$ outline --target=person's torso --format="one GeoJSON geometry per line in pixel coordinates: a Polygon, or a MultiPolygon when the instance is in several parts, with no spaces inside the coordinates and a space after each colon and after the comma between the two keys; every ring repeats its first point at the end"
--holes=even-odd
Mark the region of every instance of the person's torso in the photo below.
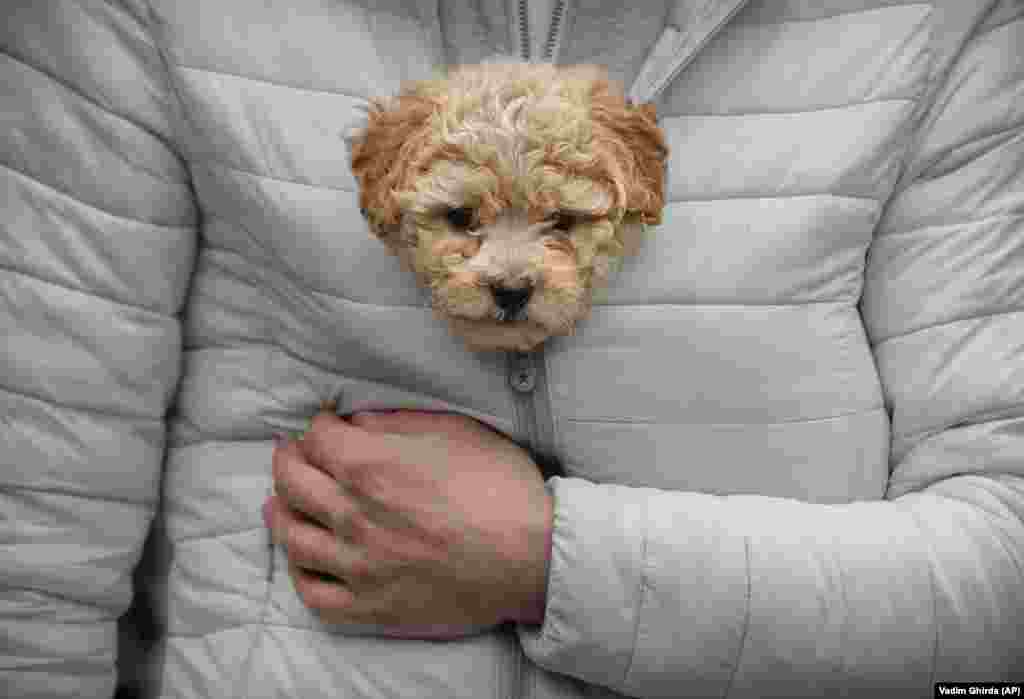
{"type": "Polygon", "coordinates": [[[392,641],[359,635],[359,629],[326,629],[303,607],[257,519],[270,485],[270,432],[298,428],[323,398],[337,397],[340,413],[370,408],[449,410],[477,417],[517,440],[560,458],[569,477],[661,489],[776,496],[831,503],[882,497],[888,473],[889,421],[858,306],[872,230],[900,173],[919,102],[935,71],[936,7],[924,2],[754,0],[717,33],[712,18],[735,3],[654,2],[649,13],[611,3],[558,1],[543,44],[559,63],[598,62],[635,89],[663,87],[655,99],[670,150],[664,219],[623,267],[573,336],[553,339],[532,357],[467,352],[430,310],[427,295],[364,226],[342,136],[371,96],[394,93],[403,80],[425,77],[439,64],[482,59],[495,52],[521,52],[519,4],[499,1],[262,3],[154,2],[161,44],[181,109],[181,139],[203,215],[202,241],[185,320],[186,351],[182,386],[171,424],[163,526],[174,545],[164,604],[168,632],[161,676],[165,696],[504,697],[596,696],[570,679],[549,675],[524,661],[512,634],[504,631],[446,644],[392,641]],[[705,38],[665,28],[682,19],[703,27],[705,38]],[[701,47],[690,63],[672,60],[701,47]]]}

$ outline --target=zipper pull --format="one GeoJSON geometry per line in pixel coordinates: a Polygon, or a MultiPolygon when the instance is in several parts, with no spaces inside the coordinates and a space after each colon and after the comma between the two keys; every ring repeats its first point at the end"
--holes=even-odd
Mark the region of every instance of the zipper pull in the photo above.
{"type": "Polygon", "coordinates": [[[516,391],[520,393],[528,393],[533,391],[536,385],[536,369],[534,365],[530,354],[517,352],[513,354],[509,379],[510,386],[516,391]]]}

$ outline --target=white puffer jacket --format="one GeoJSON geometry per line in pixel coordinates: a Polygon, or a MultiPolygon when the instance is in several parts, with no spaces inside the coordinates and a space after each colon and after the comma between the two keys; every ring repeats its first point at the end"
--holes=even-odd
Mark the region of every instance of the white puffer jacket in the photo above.
{"type": "Polygon", "coordinates": [[[152,565],[137,592],[155,605],[160,641],[148,660],[148,692],[159,697],[444,698],[875,696],[931,696],[936,680],[1024,680],[1024,3],[1019,0],[659,0],[637,4],[558,0],[544,42],[523,35],[525,4],[500,0],[150,0],[9,0],[0,4],[0,502],[0,697],[109,697],[114,690],[118,619],[130,603],[132,574],[154,521],[152,565]],[[544,60],[603,63],[641,100],[654,100],[671,149],[666,216],[574,337],[554,340],[525,369],[531,380],[512,386],[508,356],[468,354],[430,313],[424,295],[363,226],[341,134],[360,119],[366,100],[441,66],[526,50],[544,45],[544,60]],[[259,517],[270,484],[271,434],[298,427],[329,396],[340,396],[340,411],[408,407],[465,413],[564,461],[568,476],[549,481],[557,505],[547,613],[543,627],[503,628],[454,642],[388,640],[365,628],[325,627],[300,601],[259,517]]]}

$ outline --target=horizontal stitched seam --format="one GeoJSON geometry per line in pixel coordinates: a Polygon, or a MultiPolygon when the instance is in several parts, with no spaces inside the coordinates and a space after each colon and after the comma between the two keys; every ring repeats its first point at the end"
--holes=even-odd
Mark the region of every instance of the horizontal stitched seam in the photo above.
{"type": "Polygon", "coordinates": [[[0,383],[0,393],[6,393],[57,407],[119,420],[140,422],[145,421],[157,423],[164,423],[162,416],[154,418],[150,416],[124,413],[117,413],[87,406],[73,405],[67,402],[55,402],[44,397],[30,394],[26,392],[14,389],[9,385],[0,383]]]}
{"type": "Polygon", "coordinates": [[[842,199],[861,200],[879,202],[878,196],[869,195],[841,194],[829,192],[796,192],[786,194],[770,195],[748,194],[726,194],[703,198],[676,198],[667,200],[666,204],[712,202],[737,200],[776,199],[788,199],[810,197],[830,197],[842,199]]]}
{"type": "MultiPolygon", "coordinates": [[[[719,308],[733,306],[739,308],[763,308],[767,307],[790,308],[819,305],[843,305],[847,302],[834,300],[822,300],[778,304],[764,303],[697,303],[686,304],[671,302],[655,302],[635,304],[626,303],[620,304],[607,303],[596,305],[596,308],[630,308],[663,307],[669,306],[683,308],[708,307],[719,308]]],[[[275,268],[274,272],[288,277],[297,285],[315,294],[356,306],[384,309],[401,309],[429,311],[429,306],[405,304],[384,304],[362,301],[313,287],[281,268],[275,268]]],[[[238,257],[254,266],[263,266],[239,252],[229,248],[207,245],[204,249],[238,257]]],[[[218,216],[217,219],[231,225],[235,223],[218,216]]],[[[247,281],[242,275],[234,275],[239,279],[247,281]]]]}
{"type": "MultiPolygon", "coordinates": [[[[67,605],[107,611],[113,611],[104,607],[56,593],[42,588],[28,587],[22,585],[14,586],[0,584],[0,592],[17,591],[34,592],[67,605]]],[[[41,623],[49,625],[56,624],[71,626],[88,626],[107,623],[116,623],[120,615],[116,614],[106,618],[102,618],[72,622],[50,618],[39,619],[38,616],[30,619],[22,618],[17,618],[13,621],[19,623],[41,623]]]]}
{"type": "Polygon", "coordinates": [[[880,405],[868,409],[818,418],[803,418],[762,423],[752,422],[721,423],[685,422],[662,421],[647,419],[617,418],[560,418],[561,422],[580,424],[625,424],[648,425],[662,425],[704,427],[731,426],[746,427],[754,427],[825,422],[875,413],[884,412],[884,407],[880,405]]]}
{"type": "Polygon", "coordinates": [[[88,500],[95,500],[139,507],[150,508],[156,506],[156,501],[148,499],[139,500],[99,493],[74,491],[66,488],[52,487],[34,487],[21,484],[14,484],[4,481],[0,481],[0,487],[6,492],[35,492],[68,497],[78,498],[88,500]]]}
{"type": "Polygon", "coordinates": [[[902,236],[922,233],[949,236],[949,228],[979,223],[985,223],[1002,219],[1014,220],[1019,219],[1024,219],[1024,211],[1017,213],[1010,211],[983,217],[953,221],[944,221],[926,224],[905,229],[895,229],[891,231],[876,231],[876,240],[883,240],[893,236],[902,236]]]}
{"type": "MultiPolygon", "coordinates": [[[[617,309],[659,307],[698,308],[702,307],[715,308],[733,307],[740,308],[795,308],[822,305],[850,305],[846,300],[828,300],[806,301],[786,303],[724,302],[719,303],[709,302],[680,303],[676,302],[612,303],[595,304],[594,308],[613,308],[617,309]]],[[[274,272],[290,279],[295,285],[312,293],[356,306],[383,309],[417,309],[427,312],[431,311],[430,307],[425,305],[399,304],[383,304],[358,300],[329,291],[310,286],[306,281],[292,274],[285,267],[275,267],[274,272]]],[[[266,267],[236,250],[207,244],[203,249],[235,256],[255,267],[266,267]]],[[[229,225],[235,225],[234,222],[216,215],[217,220],[223,221],[229,225]]],[[[235,277],[244,281],[249,281],[235,272],[235,277]]]]}
{"type": "Polygon", "coordinates": [[[1011,315],[1019,313],[1024,313],[1024,308],[1010,308],[1008,309],[1002,309],[990,312],[973,314],[968,316],[955,318],[915,328],[889,336],[872,344],[873,349],[893,340],[903,338],[916,333],[954,324],[1006,315],[1011,315]]]}
{"type": "Polygon", "coordinates": [[[259,178],[316,189],[354,194],[358,190],[352,189],[348,189],[317,183],[304,182],[275,176],[270,174],[257,172],[240,167],[212,157],[208,157],[191,161],[192,166],[202,166],[209,167],[213,166],[259,178]]]}
{"type": "MultiPolygon", "coordinates": [[[[297,355],[285,347],[274,344],[268,340],[249,339],[233,344],[224,344],[212,343],[201,345],[189,345],[184,348],[184,353],[207,351],[211,350],[234,351],[245,349],[266,348],[281,352],[291,359],[320,370],[326,374],[337,375],[337,370],[331,367],[320,364],[307,357],[297,355]]],[[[258,438],[247,440],[225,438],[223,439],[207,439],[190,442],[176,442],[171,446],[178,447],[191,446],[205,442],[264,441],[258,438]]]]}
{"type": "Polygon", "coordinates": [[[920,442],[950,430],[973,427],[983,423],[991,422],[1014,421],[1024,417],[1024,404],[1012,404],[990,410],[980,411],[970,415],[958,417],[939,426],[934,426],[919,430],[908,432],[893,432],[893,439],[908,441],[915,440],[917,444],[911,448],[916,449],[920,442]]]}
{"type": "MultiPolygon", "coordinates": [[[[749,194],[727,194],[704,198],[684,198],[666,199],[666,204],[711,202],[737,200],[762,199],[787,199],[809,197],[831,197],[841,199],[861,200],[879,202],[878,197],[870,195],[845,194],[828,192],[796,192],[784,194],[771,195],[749,194]]],[[[255,177],[316,189],[355,194],[357,189],[348,189],[321,184],[297,181],[257,172],[240,167],[215,158],[204,158],[191,161],[196,166],[217,167],[255,177]]]]}
{"type": "Polygon", "coordinates": [[[96,292],[90,289],[74,287],[57,280],[42,277],[37,274],[5,264],[0,260],[0,272],[7,272],[11,274],[28,278],[65,290],[93,297],[113,305],[129,308],[166,318],[173,318],[173,314],[164,312],[160,310],[119,300],[96,292]]]}
{"type": "MultiPolygon", "coordinates": [[[[235,536],[260,531],[266,529],[261,525],[252,525],[237,529],[225,530],[220,530],[214,533],[202,534],[183,537],[172,537],[168,536],[169,541],[175,545],[187,544],[201,541],[235,536]]],[[[268,470],[267,477],[269,483],[271,475],[268,470]]],[[[256,512],[258,505],[252,510],[256,512]]],[[[164,520],[169,519],[165,515],[164,520]]]]}
{"type": "Polygon", "coordinates": [[[253,82],[258,82],[285,88],[314,93],[339,95],[360,102],[368,102],[366,97],[334,89],[314,88],[280,82],[262,77],[255,77],[218,69],[191,66],[175,63],[171,66],[183,70],[197,72],[203,72],[222,75],[253,82]]]}
{"type": "MultiPolygon", "coordinates": [[[[83,200],[70,193],[60,189],[33,176],[4,163],[0,163],[0,170],[4,170],[22,178],[31,181],[53,193],[64,197],[82,206],[109,216],[162,229],[173,230],[194,230],[195,226],[191,224],[168,224],[149,221],[113,212],[83,200]]],[[[180,184],[185,187],[185,182],[180,184]]]]}
{"type": "Polygon", "coordinates": [[[829,305],[843,306],[848,305],[853,305],[844,300],[822,300],[818,301],[811,301],[784,303],[723,302],[694,302],[690,303],[666,302],[655,302],[611,304],[595,305],[595,308],[629,308],[642,309],[646,307],[675,307],[683,309],[702,308],[725,308],[729,307],[740,308],[755,308],[759,309],[768,308],[797,308],[806,306],[829,305]]]}
{"type": "Polygon", "coordinates": [[[838,105],[791,110],[781,110],[746,112],[700,113],[680,113],[669,115],[659,116],[659,119],[677,119],[695,117],[719,117],[723,118],[736,117],[752,117],[778,115],[785,116],[830,111],[840,111],[854,108],[864,105],[892,102],[916,102],[916,98],[908,97],[885,97],[871,100],[867,100],[838,105]]]}
{"type": "Polygon", "coordinates": [[[919,182],[926,182],[936,180],[959,172],[960,168],[968,166],[980,157],[1005,146],[1009,143],[1013,143],[1016,137],[1020,136],[1024,133],[1012,133],[1024,129],[1024,120],[999,129],[973,137],[968,140],[955,143],[944,149],[936,156],[930,159],[933,164],[928,166],[909,186],[913,185],[919,182]],[[957,150],[985,140],[996,138],[1004,135],[1008,136],[988,145],[980,154],[973,155],[954,169],[945,169],[933,174],[929,174],[929,170],[933,168],[935,163],[950,155],[957,150]]]}
{"type": "MultiPolygon", "coordinates": [[[[294,275],[285,266],[271,268],[273,273],[287,277],[297,286],[311,293],[353,305],[385,309],[415,309],[430,310],[428,306],[399,304],[382,304],[360,301],[329,291],[324,290],[311,286],[303,279],[294,275]]],[[[208,245],[204,245],[203,252],[209,251],[237,257],[253,267],[262,267],[266,270],[266,266],[238,251],[230,248],[208,245]]],[[[233,270],[228,270],[234,277],[244,282],[251,282],[248,278],[244,277],[233,270]]],[[[232,222],[220,216],[215,216],[216,219],[234,226],[232,222]]]]}
{"type": "Polygon", "coordinates": [[[794,18],[771,22],[753,22],[744,24],[743,26],[780,26],[788,24],[804,24],[824,21],[846,16],[884,11],[895,8],[914,7],[914,6],[927,7],[933,7],[935,2],[908,2],[846,11],[822,17],[808,18],[806,19],[794,18]]]}

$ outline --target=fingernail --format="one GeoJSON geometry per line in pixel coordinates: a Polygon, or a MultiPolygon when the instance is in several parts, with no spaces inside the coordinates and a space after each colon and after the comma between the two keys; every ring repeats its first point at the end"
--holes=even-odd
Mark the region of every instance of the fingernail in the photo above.
{"type": "Polygon", "coordinates": [[[286,445],[287,441],[286,437],[280,433],[273,433],[273,441],[276,448],[282,448],[286,445]]]}

